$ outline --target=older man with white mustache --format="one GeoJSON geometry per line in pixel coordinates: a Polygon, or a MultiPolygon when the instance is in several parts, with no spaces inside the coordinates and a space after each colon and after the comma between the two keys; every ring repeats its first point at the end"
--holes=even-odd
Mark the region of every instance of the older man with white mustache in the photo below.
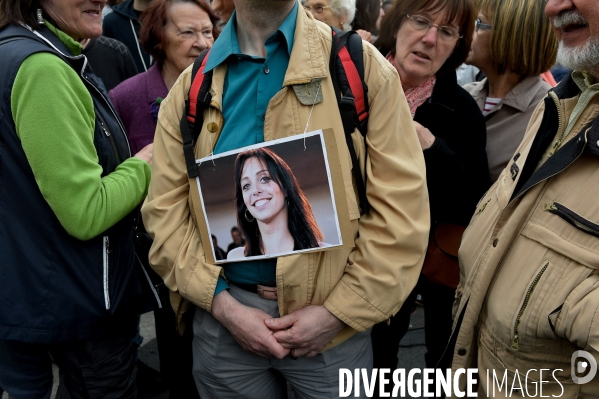
{"type": "Polygon", "coordinates": [[[461,281],[456,293],[454,332],[445,356],[451,356],[453,372],[463,368],[478,368],[477,382],[463,374],[458,387],[478,389],[478,396],[490,397],[535,396],[569,398],[599,398],[599,378],[596,373],[599,356],[599,42],[599,3],[595,0],[548,0],[545,10],[559,42],[558,63],[575,71],[551,90],[532,115],[525,137],[496,183],[481,200],[463,237],[460,252],[461,281]]]}

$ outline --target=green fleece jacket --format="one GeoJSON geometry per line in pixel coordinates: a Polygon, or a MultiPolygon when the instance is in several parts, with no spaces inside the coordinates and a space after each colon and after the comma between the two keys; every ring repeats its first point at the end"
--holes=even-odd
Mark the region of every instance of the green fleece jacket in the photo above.
{"type": "MultiPolygon", "coordinates": [[[[80,240],[88,240],[102,233],[128,214],[143,201],[147,193],[151,172],[150,164],[138,158],[130,158],[126,160],[107,176],[101,177],[102,171],[93,141],[95,124],[94,106],[91,96],[76,72],[56,55],[44,52],[31,55],[22,63],[15,79],[11,96],[12,115],[21,143],[41,192],[62,225],[69,234],[80,240]]],[[[75,56],[81,54],[81,45],[65,34],[48,24],[47,25],[75,56]]]]}

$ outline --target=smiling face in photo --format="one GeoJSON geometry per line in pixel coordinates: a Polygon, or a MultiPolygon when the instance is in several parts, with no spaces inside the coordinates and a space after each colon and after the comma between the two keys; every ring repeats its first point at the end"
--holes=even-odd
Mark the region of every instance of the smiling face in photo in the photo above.
{"type": "Polygon", "coordinates": [[[54,21],[58,25],[57,27],[75,40],[99,37],[102,33],[102,10],[106,4],[106,0],[44,0],[41,3],[43,9],[54,21]]]}
{"type": "Polygon", "coordinates": [[[251,215],[260,222],[267,224],[278,217],[286,217],[285,196],[280,187],[270,174],[266,165],[262,164],[255,156],[246,161],[243,167],[241,175],[241,187],[244,202],[251,215]]]}

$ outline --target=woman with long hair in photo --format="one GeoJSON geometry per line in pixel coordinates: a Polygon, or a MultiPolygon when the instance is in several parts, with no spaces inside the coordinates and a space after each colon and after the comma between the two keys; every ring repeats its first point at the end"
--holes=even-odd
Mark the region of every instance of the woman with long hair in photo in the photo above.
{"type": "Polygon", "coordinates": [[[286,162],[269,149],[259,148],[238,153],[235,163],[235,188],[238,226],[246,240],[245,246],[237,248],[229,253],[227,259],[236,259],[244,257],[285,253],[322,246],[323,235],[316,221],[309,203],[292,171],[286,162]]]}

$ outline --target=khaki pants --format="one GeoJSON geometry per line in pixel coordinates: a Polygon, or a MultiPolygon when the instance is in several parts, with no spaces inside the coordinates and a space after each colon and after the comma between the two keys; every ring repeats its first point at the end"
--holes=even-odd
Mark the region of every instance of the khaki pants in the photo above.
{"type": "MultiPolygon", "coordinates": [[[[196,308],[193,325],[194,336],[193,345],[193,375],[201,398],[236,399],[278,399],[286,397],[286,387],[280,375],[284,377],[298,398],[307,398],[322,399],[339,397],[339,368],[353,369],[359,368],[372,369],[372,349],[369,331],[358,333],[348,340],[312,358],[301,357],[294,360],[289,355],[281,360],[275,358],[267,359],[246,351],[241,348],[226,328],[204,310],[196,308]]],[[[279,317],[277,301],[263,299],[252,293],[243,290],[235,286],[230,286],[230,294],[242,304],[260,309],[274,317],[279,317]]]]}

